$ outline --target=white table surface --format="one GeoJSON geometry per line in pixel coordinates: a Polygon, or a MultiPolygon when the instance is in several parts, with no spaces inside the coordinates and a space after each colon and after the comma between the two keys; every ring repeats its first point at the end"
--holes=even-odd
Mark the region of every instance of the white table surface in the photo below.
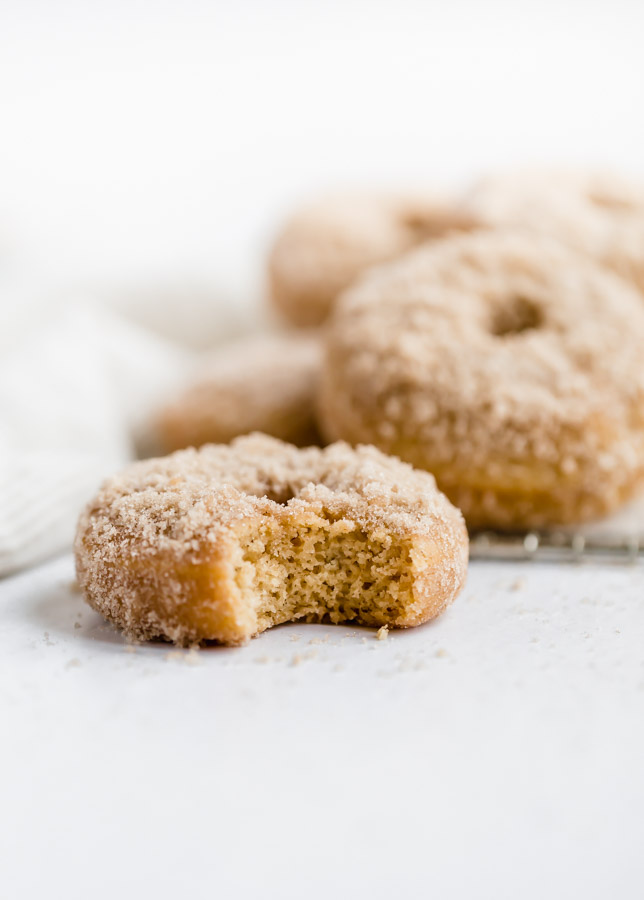
{"type": "MultiPolygon", "coordinates": [[[[0,583],[0,899],[142,900],[375,898],[640,900],[644,889],[644,570],[473,564],[467,589],[447,614],[433,624],[377,642],[369,631],[317,626],[283,627],[238,650],[213,649],[191,654],[160,646],[130,648],[73,593],[69,556],[0,583]]],[[[137,322],[146,320],[158,285],[193,283],[249,309],[265,248],[281,216],[303,197],[336,184],[460,184],[490,168],[542,162],[598,165],[642,175],[644,68],[644,6],[629,0],[538,0],[518,5],[502,0],[368,0],[304,4],[289,0],[187,0],[183,3],[10,0],[0,6],[0,85],[4,125],[0,145],[0,261],[24,266],[65,293],[73,287],[108,297],[137,322]]],[[[162,311],[163,334],[191,332],[182,302],[162,311]]],[[[196,323],[208,340],[217,336],[208,298],[196,323]]]]}
{"type": "Polygon", "coordinates": [[[284,626],[240,648],[179,651],[165,645],[130,647],[84,603],[74,588],[72,557],[64,557],[0,583],[0,664],[2,896],[10,898],[219,897],[326,898],[330,897],[553,898],[637,898],[644,892],[644,569],[473,563],[466,589],[451,609],[435,623],[378,641],[371,630],[325,626],[284,626]]]}

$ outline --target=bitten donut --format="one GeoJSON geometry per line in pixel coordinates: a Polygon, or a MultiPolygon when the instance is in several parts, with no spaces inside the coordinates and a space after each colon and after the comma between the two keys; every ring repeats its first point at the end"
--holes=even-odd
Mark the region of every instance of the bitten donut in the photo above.
{"type": "Polygon", "coordinates": [[[323,197],[296,213],[276,240],[269,258],[269,279],[273,302],[290,321],[299,326],[309,327],[322,323],[329,314],[338,294],[347,287],[368,267],[397,257],[416,245],[454,231],[472,228],[476,223],[475,216],[460,210],[456,203],[447,199],[418,196],[350,194],[323,197]]]}
{"type": "Polygon", "coordinates": [[[292,620],[343,622],[402,628],[418,625],[440,614],[459,592],[466,577],[468,540],[462,516],[436,488],[434,478],[370,447],[351,448],[344,444],[301,450],[261,434],[237,439],[230,445],[211,445],[133,464],[106,482],[80,518],[75,545],[77,578],[88,602],[133,639],[165,638],[185,646],[206,640],[236,645],[272,626],[292,620]]]}
{"type": "Polygon", "coordinates": [[[320,343],[314,336],[296,334],[255,336],[241,340],[214,355],[203,364],[185,389],[170,400],[157,416],[156,429],[162,449],[166,452],[207,443],[225,443],[240,435],[259,431],[301,446],[321,442],[315,423],[315,396],[320,364],[320,343]]]}
{"type": "Polygon", "coordinates": [[[491,225],[524,227],[553,237],[616,271],[644,293],[644,186],[607,173],[595,172],[586,173],[551,170],[528,170],[487,177],[479,182],[471,191],[464,204],[471,214],[491,225]]]}
{"type": "Polygon", "coordinates": [[[615,509],[641,487],[644,473],[644,306],[632,285],[552,239],[521,232],[484,231],[448,239],[415,251],[398,262],[375,271],[341,298],[329,328],[321,380],[320,417],[327,438],[371,443],[435,474],[439,486],[462,511],[471,527],[523,528],[587,521],[615,509]]]}

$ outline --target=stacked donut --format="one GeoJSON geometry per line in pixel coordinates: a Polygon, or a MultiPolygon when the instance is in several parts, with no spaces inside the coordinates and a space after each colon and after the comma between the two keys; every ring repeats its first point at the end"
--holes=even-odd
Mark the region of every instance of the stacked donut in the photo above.
{"type": "Polygon", "coordinates": [[[77,542],[78,574],[90,602],[134,636],[161,636],[185,643],[209,638],[235,644],[278,622],[300,618],[403,627],[431,619],[453,599],[464,581],[467,540],[459,508],[469,528],[526,529],[585,522],[612,512],[638,492],[644,475],[644,191],[617,178],[547,171],[488,177],[453,199],[425,195],[346,195],[326,198],[296,213],[276,240],[268,263],[271,298],[291,330],[240,344],[207,363],[192,384],[160,413],[157,426],[165,449],[207,445],[141,464],[109,483],[81,519],[77,542]],[[255,437],[214,448],[253,430],[290,443],[255,437]]]}
{"type": "Polygon", "coordinates": [[[271,298],[286,320],[301,329],[237,348],[226,378],[220,359],[161,415],[165,449],[224,440],[255,429],[301,445],[319,439],[372,444],[434,474],[443,490],[463,511],[470,527],[526,528],[587,521],[616,509],[638,489],[642,474],[642,380],[644,369],[639,360],[644,311],[644,190],[613,176],[535,170],[487,177],[456,198],[425,194],[348,194],[325,197],[294,214],[274,243],[268,265],[271,298]]]}

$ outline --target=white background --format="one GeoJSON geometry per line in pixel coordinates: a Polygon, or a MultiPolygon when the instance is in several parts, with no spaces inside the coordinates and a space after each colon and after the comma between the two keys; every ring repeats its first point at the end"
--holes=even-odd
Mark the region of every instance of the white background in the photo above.
{"type": "Polygon", "coordinates": [[[458,182],[490,167],[543,161],[607,164],[644,174],[644,61],[641,49],[644,9],[636,0],[509,2],[502,0],[454,0],[441,2],[330,0],[323,3],[265,0],[194,2],[3,0],[0,17],[0,219],[18,247],[37,253],[51,271],[73,281],[175,277],[216,279],[229,267],[253,268],[278,216],[296,199],[322,187],[355,182],[458,182]]]}
{"type": "MultiPolygon", "coordinates": [[[[155,646],[131,651],[74,595],[69,557],[0,584],[0,894],[9,898],[250,897],[639,898],[644,892],[642,808],[644,804],[644,580],[641,570],[527,568],[474,564],[466,592],[444,618],[430,626],[376,643],[371,632],[299,627],[267,634],[244,649],[205,651],[194,658],[155,646]]],[[[491,166],[541,161],[607,164],[644,175],[644,6],[637,2],[325,2],[32,2],[5,0],[0,7],[0,264],[24,268],[53,288],[105,292],[136,318],[135,288],[172,283],[250,308],[261,303],[261,257],[279,216],[304,194],[339,182],[460,182],[491,166]]]]}

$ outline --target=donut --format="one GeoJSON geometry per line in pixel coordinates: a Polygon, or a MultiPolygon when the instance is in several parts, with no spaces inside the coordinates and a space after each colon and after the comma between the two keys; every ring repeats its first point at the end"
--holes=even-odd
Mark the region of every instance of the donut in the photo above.
{"type": "Polygon", "coordinates": [[[414,246],[452,231],[472,228],[477,223],[473,216],[460,210],[454,201],[437,197],[347,193],[320,198],[296,213],[276,239],[269,258],[269,278],[271,295],[275,306],[295,325],[305,327],[319,325],[326,319],[339,293],[346,288],[368,267],[398,257],[414,246]]]}
{"type": "Polygon", "coordinates": [[[463,512],[470,528],[518,529],[583,522],[613,511],[640,488],[644,472],[644,307],[636,290],[621,278],[556,241],[530,232],[481,231],[445,239],[371,273],[341,298],[328,328],[320,385],[319,410],[322,431],[330,441],[341,438],[351,443],[368,442],[436,475],[438,486],[463,512]]]}
{"type": "Polygon", "coordinates": [[[553,237],[616,271],[644,293],[644,186],[609,173],[595,172],[570,172],[546,169],[531,171],[518,171],[486,177],[473,187],[464,201],[464,209],[490,225],[524,227],[553,237]]]}
{"type": "Polygon", "coordinates": [[[234,646],[277,624],[297,620],[405,628],[421,624],[442,612],[460,591],[466,577],[468,541],[462,516],[437,489],[433,477],[371,447],[351,448],[346,444],[300,449],[262,434],[240,437],[228,445],[211,445],[177,452],[167,457],[136,462],[106,481],[80,517],[75,544],[77,579],[88,603],[135,640],[163,638],[184,646],[210,640],[234,646]]]}
{"type": "Polygon", "coordinates": [[[207,359],[193,376],[191,382],[162,408],[156,418],[156,431],[163,452],[211,443],[226,443],[240,435],[258,431],[301,446],[321,442],[315,422],[315,396],[320,363],[320,345],[314,335],[297,334],[252,336],[238,341],[207,359]]]}

